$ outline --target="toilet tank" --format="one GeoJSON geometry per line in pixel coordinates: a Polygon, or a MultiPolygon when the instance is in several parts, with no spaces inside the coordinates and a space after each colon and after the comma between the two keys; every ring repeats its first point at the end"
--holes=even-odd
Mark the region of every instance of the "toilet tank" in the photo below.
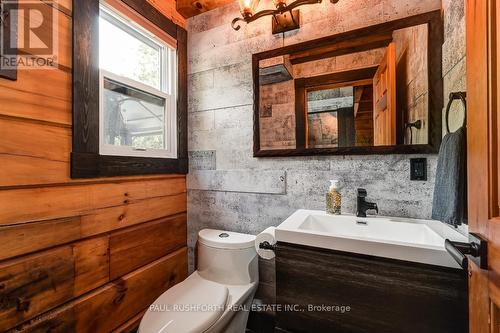
{"type": "Polygon", "coordinates": [[[207,229],[199,231],[198,238],[198,272],[203,278],[223,284],[236,285],[246,284],[258,282],[258,257],[254,245],[256,236],[226,231],[207,229]]]}

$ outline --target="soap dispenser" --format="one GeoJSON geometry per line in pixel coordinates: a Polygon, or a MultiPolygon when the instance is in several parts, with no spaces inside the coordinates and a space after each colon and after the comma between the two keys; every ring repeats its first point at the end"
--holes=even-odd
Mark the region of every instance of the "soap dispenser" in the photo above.
{"type": "Polygon", "coordinates": [[[340,190],[340,186],[338,185],[341,183],[337,180],[330,180],[331,184],[329,190],[326,195],[326,211],[328,214],[339,215],[341,214],[341,195],[339,191],[340,190]]]}

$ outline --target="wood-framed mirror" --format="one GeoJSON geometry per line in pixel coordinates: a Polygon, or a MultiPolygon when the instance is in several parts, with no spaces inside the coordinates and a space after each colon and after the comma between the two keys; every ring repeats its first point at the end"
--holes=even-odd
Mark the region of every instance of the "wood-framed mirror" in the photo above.
{"type": "Polygon", "coordinates": [[[314,155],[437,153],[442,135],[443,89],[442,64],[443,24],[440,10],[388,22],[339,34],[254,54],[252,58],[254,87],[254,157],[314,155]]]}

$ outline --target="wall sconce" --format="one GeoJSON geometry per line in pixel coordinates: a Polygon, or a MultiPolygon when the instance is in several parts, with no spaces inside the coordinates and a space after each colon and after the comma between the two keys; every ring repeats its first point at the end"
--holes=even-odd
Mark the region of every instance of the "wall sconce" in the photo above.
{"type": "MultiPolygon", "coordinates": [[[[273,0],[276,9],[263,10],[255,13],[259,0],[239,0],[241,15],[243,16],[233,19],[232,24],[232,29],[239,30],[241,27],[240,21],[246,22],[247,24],[265,16],[273,16],[272,25],[272,33],[275,34],[297,29],[300,28],[300,21],[299,10],[293,10],[296,8],[303,5],[318,4],[322,2],[322,0],[297,0],[287,5],[285,0],[273,0]]],[[[340,0],[329,0],[334,4],[340,0]]]]}

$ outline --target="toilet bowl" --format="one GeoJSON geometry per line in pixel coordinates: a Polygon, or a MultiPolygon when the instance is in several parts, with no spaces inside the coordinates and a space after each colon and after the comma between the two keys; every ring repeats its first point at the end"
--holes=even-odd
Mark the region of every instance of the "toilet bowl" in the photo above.
{"type": "Polygon", "coordinates": [[[249,311],[258,283],[258,259],[254,246],[255,236],[218,230],[205,229],[198,233],[198,269],[185,280],[165,292],[151,305],[142,318],[138,333],[245,333],[249,311]]]}

